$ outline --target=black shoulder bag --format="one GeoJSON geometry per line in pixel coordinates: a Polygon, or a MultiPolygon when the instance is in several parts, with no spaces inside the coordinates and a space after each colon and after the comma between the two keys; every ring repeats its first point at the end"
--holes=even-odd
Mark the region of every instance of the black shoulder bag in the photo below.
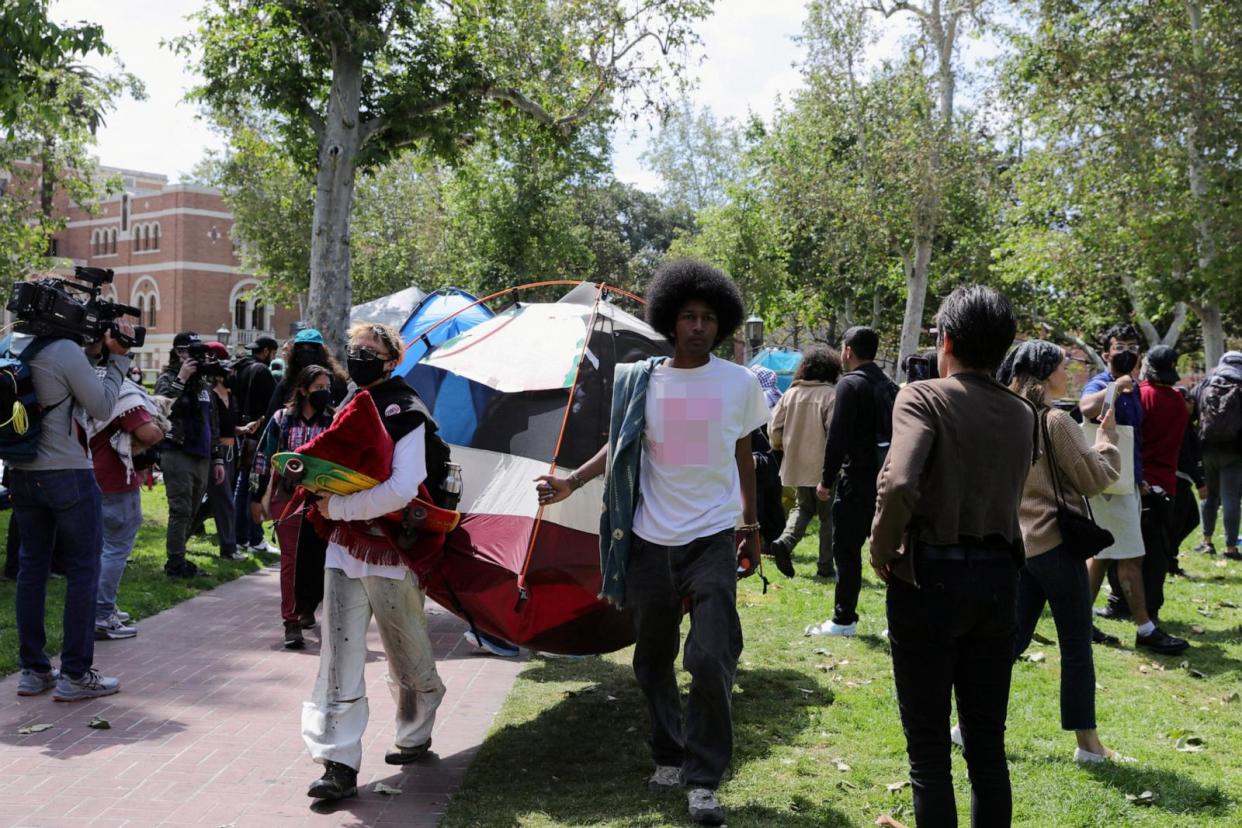
{"type": "Polygon", "coordinates": [[[1066,502],[1048,426],[1046,412],[1041,414],[1041,422],[1057,503],[1057,524],[1062,536],[1062,546],[1073,557],[1084,560],[1094,557],[1100,552],[1113,545],[1115,540],[1112,533],[1095,522],[1088,498],[1082,497],[1087,509],[1087,516],[1081,515],[1067,508],[1066,502]]]}

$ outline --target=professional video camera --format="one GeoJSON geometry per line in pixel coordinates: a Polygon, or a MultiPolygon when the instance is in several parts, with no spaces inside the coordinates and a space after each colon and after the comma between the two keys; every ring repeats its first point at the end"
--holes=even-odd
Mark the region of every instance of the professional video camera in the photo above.
{"type": "Polygon", "coordinates": [[[114,322],[122,315],[140,317],[140,309],[100,298],[100,286],[113,282],[114,274],[111,269],[77,266],[74,272],[75,279],[88,284],[78,284],[64,279],[48,278],[15,284],[7,309],[17,317],[16,329],[36,336],[63,336],[82,343],[102,339],[106,332],[128,349],[144,345],[146,329],[135,324],[133,337],[121,334],[114,322]]]}

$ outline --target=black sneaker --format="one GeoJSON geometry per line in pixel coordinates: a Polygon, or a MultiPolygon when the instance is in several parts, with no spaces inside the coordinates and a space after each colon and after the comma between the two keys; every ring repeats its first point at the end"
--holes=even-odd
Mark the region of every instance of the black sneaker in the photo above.
{"type": "Polygon", "coordinates": [[[835,580],[836,576],[836,572],[834,568],[817,568],[817,577],[818,577],[830,580],[835,580]]]}
{"type": "Polygon", "coordinates": [[[1120,639],[1116,636],[1106,633],[1093,625],[1092,630],[1092,643],[1110,646],[1119,646],[1121,643],[1120,639]]]}
{"type": "Polygon", "coordinates": [[[299,623],[302,629],[313,629],[317,624],[314,614],[310,613],[311,614],[302,614],[299,619],[299,623]]]}
{"type": "Polygon", "coordinates": [[[392,765],[403,765],[415,762],[424,757],[429,752],[432,742],[429,737],[425,743],[412,747],[407,747],[396,745],[385,754],[385,763],[392,765]]]}
{"type": "Polygon", "coordinates": [[[1128,607],[1124,607],[1118,603],[1110,601],[1104,607],[1098,607],[1094,609],[1094,614],[1099,617],[1114,620],[1132,620],[1132,615],[1128,607]]]}
{"type": "Polygon", "coordinates": [[[1160,654],[1173,655],[1181,653],[1189,647],[1189,642],[1166,633],[1157,626],[1149,635],[1136,634],[1136,647],[1141,647],[1160,654]]]}
{"type": "Polygon", "coordinates": [[[725,813],[718,800],[715,791],[707,788],[694,788],[688,792],[688,808],[690,819],[699,824],[715,826],[724,824],[726,820],[725,813]]]}
{"type": "Polygon", "coordinates": [[[1242,553],[1240,553],[1237,547],[1230,547],[1223,553],[1223,557],[1232,560],[1242,560],[1242,553]]]}
{"type": "Polygon", "coordinates": [[[167,576],[178,578],[194,578],[200,574],[198,567],[192,562],[184,558],[171,558],[165,563],[164,570],[167,576]]]}
{"type": "Polygon", "coordinates": [[[1194,551],[1203,553],[1209,555],[1215,555],[1216,551],[1213,544],[1205,541],[1201,543],[1194,548],[1194,551]]]}
{"type": "Polygon", "coordinates": [[[311,784],[307,793],[310,798],[328,800],[338,800],[350,797],[357,796],[357,771],[344,764],[328,760],[325,764],[326,768],[322,777],[311,784]]]}
{"type": "Polygon", "coordinates": [[[289,649],[303,649],[305,645],[301,625],[297,622],[286,622],[284,626],[284,648],[289,649]]]}
{"type": "Polygon", "coordinates": [[[787,545],[783,543],[778,539],[770,545],[770,550],[774,558],[778,570],[787,577],[795,577],[795,570],[792,562],[791,551],[787,545]]]}

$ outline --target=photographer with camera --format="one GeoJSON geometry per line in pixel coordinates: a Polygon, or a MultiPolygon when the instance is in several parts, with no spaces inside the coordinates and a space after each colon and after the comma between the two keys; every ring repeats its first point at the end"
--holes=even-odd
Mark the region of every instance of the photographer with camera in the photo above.
{"type": "Polygon", "coordinates": [[[210,358],[207,348],[193,331],[184,331],[175,336],[169,362],[156,380],[155,395],[174,399],[169,419],[171,427],[161,446],[161,468],[168,500],[169,513],[167,529],[165,573],[172,577],[189,578],[198,575],[198,568],[186,558],[186,544],[196,511],[205,494],[209,480],[219,484],[225,480],[225,447],[220,444],[218,418],[209,387],[202,374],[220,365],[210,358]]]}
{"type": "Polygon", "coordinates": [[[262,524],[254,522],[251,517],[249,478],[255,460],[268,406],[277,384],[270,367],[279,349],[279,343],[273,337],[261,336],[250,347],[250,354],[236,361],[229,387],[238,410],[238,426],[249,427],[249,432],[239,437],[235,456],[234,505],[236,522],[235,537],[238,549],[258,552],[277,552],[264,540],[262,524]]]}
{"type": "Polygon", "coordinates": [[[87,309],[67,292],[68,282],[49,279],[17,285],[8,308],[18,315],[18,328],[36,335],[20,359],[29,372],[37,405],[26,412],[35,419],[22,433],[38,432],[34,456],[19,460],[6,453],[15,516],[21,537],[16,609],[20,646],[18,695],[36,695],[53,688],[56,700],[73,701],[113,694],[119,690],[119,679],[102,676],[93,666],[96,599],[102,544],[101,496],[87,442],[86,416],[110,420],[130,363],[128,352],[137,332],[129,321],[80,316],[65,324],[47,308],[87,309]],[[73,540],[64,546],[66,580],[60,672],[54,671],[44,650],[46,639],[44,620],[47,580],[57,536],[73,540]],[[83,342],[98,331],[108,357],[102,381],[81,348],[83,342]]]}

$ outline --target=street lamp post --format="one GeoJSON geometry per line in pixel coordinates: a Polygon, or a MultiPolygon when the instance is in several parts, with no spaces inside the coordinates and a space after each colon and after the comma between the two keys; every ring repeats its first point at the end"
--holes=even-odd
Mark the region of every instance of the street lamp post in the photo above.
{"type": "Polygon", "coordinates": [[[231,330],[223,325],[216,330],[216,340],[227,347],[231,336],[231,330]]]}
{"type": "Polygon", "coordinates": [[[749,350],[746,361],[748,362],[761,347],[764,339],[764,323],[762,319],[756,315],[753,314],[745,320],[744,327],[745,338],[749,350]]]}

